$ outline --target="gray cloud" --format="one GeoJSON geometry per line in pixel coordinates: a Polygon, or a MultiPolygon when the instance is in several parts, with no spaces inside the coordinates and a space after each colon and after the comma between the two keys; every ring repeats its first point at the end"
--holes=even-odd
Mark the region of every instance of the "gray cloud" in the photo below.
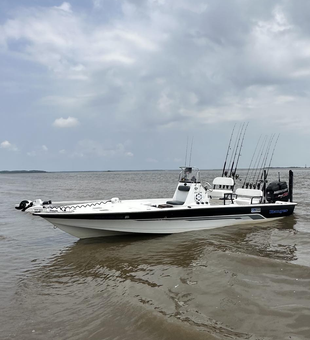
{"type": "MultiPolygon", "coordinates": [[[[158,150],[154,146],[163,144],[163,140],[173,138],[184,145],[185,134],[198,133],[213,140],[218,130],[227,134],[234,122],[249,121],[267,132],[274,126],[284,132],[307,133],[310,126],[308,117],[310,60],[309,37],[309,4],[305,1],[292,2],[287,0],[250,2],[243,0],[210,0],[106,1],[94,0],[89,5],[67,2],[62,4],[55,1],[52,6],[27,6],[27,1],[21,3],[21,7],[12,7],[10,14],[0,25],[0,59],[6,63],[6,78],[0,85],[4,92],[4,107],[14,109],[10,102],[17,93],[26,93],[19,98],[27,109],[21,111],[16,104],[13,113],[24,119],[26,125],[29,120],[28,132],[35,128],[29,121],[43,119],[46,123],[41,129],[49,145],[55,145],[55,157],[59,156],[59,150],[67,150],[61,153],[120,159],[114,165],[122,167],[121,156],[131,155],[138,167],[148,166],[151,160],[167,159],[166,155],[161,158],[158,150]],[[49,128],[53,123],[59,126],[70,125],[68,119],[58,120],[62,117],[75,117],[75,122],[84,121],[78,133],[73,131],[66,135],[63,146],[49,128]],[[154,142],[149,145],[151,156],[146,155],[140,147],[142,135],[152,137],[154,142]],[[124,145],[127,139],[133,140],[130,149],[119,150],[115,145],[124,145]],[[13,73],[17,67],[22,72],[13,73]]],[[[25,130],[20,129],[20,144],[25,144],[27,140],[25,130]]],[[[172,152],[178,152],[169,159],[184,158],[176,145],[172,152]]],[[[42,139],[35,141],[37,145],[42,145],[42,139]]],[[[166,167],[175,166],[172,160],[166,167]]],[[[8,117],[8,124],[14,124],[8,117]]],[[[49,154],[54,151],[49,146],[49,154]]]]}

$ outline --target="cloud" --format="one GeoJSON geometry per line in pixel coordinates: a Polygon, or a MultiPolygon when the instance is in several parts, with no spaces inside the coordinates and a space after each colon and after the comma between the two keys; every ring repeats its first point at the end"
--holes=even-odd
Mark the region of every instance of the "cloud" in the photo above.
{"type": "Polygon", "coordinates": [[[18,151],[18,148],[14,145],[9,142],[9,141],[6,140],[4,141],[0,144],[0,148],[12,151],[18,151]]]}
{"type": "Polygon", "coordinates": [[[158,163],[158,160],[153,158],[148,157],[147,159],[146,157],[146,162],[151,163],[158,163]]]}
{"type": "Polygon", "coordinates": [[[33,151],[27,152],[27,156],[32,157],[36,157],[37,155],[36,151],[32,150],[33,151]]]}
{"type": "Polygon", "coordinates": [[[11,143],[8,141],[3,141],[0,146],[2,147],[0,148],[6,148],[7,149],[11,147],[11,143]]]}
{"type": "Polygon", "coordinates": [[[35,146],[33,150],[27,152],[26,155],[30,157],[36,157],[40,158],[41,157],[45,157],[48,153],[49,150],[47,146],[46,145],[43,145],[39,146],[35,146]]]}
{"type": "MultiPolygon", "coordinates": [[[[111,25],[102,23],[94,25],[91,19],[81,12],[74,12],[69,3],[65,2],[60,7],[39,7],[19,8],[13,19],[7,20],[0,28],[2,45],[16,57],[26,59],[42,65],[55,77],[84,81],[89,79],[94,71],[107,68],[113,65],[128,66],[138,61],[141,51],[153,52],[157,50],[157,37],[152,39],[141,32],[139,27],[129,29],[122,24],[111,25]]],[[[102,7],[100,4],[95,2],[94,6],[102,7]]]]}
{"type": "Polygon", "coordinates": [[[41,106],[57,107],[57,109],[70,110],[77,110],[82,107],[85,107],[89,106],[92,101],[95,97],[95,95],[91,94],[84,94],[77,96],[78,95],[73,96],[67,95],[68,96],[61,95],[45,96],[39,99],[37,103],[41,106]]]}
{"type": "MultiPolygon", "coordinates": [[[[65,160],[58,151],[66,145],[66,156],[75,152],[76,157],[125,157],[128,165],[132,158],[148,148],[153,150],[139,156],[144,165],[149,153],[156,159],[165,159],[158,153],[169,152],[158,146],[170,138],[177,145],[189,131],[205,135],[207,145],[218,127],[223,131],[236,122],[247,120],[259,129],[293,131],[306,135],[310,126],[308,111],[310,103],[310,44],[309,3],[303,0],[293,5],[286,0],[253,2],[216,0],[148,0],[93,0],[88,2],[64,2],[27,6],[36,2],[31,1],[19,2],[23,7],[11,4],[9,16],[4,13],[0,26],[0,67],[4,75],[0,85],[4,99],[9,98],[6,106],[12,108],[12,98],[8,96],[19,91],[27,94],[24,105],[38,123],[42,117],[42,112],[52,118],[53,126],[67,128],[79,125],[82,136],[70,134],[64,142],[56,145],[52,135],[45,139],[45,143],[55,146],[59,159],[65,160]],[[150,135],[155,140],[145,147],[145,141],[150,135]],[[132,147],[124,144],[127,139],[133,139],[132,147]]],[[[27,112],[19,107],[12,114],[19,114],[33,137],[35,127],[27,112]]],[[[21,130],[19,144],[24,146],[26,138],[21,130]]],[[[31,141],[27,147],[31,150],[33,145],[41,145],[39,141],[31,141]]],[[[181,158],[176,149],[175,158],[181,158]]]]}
{"type": "Polygon", "coordinates": [[[52,125],[58,128],[70,128],[75,127],[81,124],[80,123],[76,118],[72,117],[65,118],[67,119],[61,117],[61,118],[56,119],[52,125]]]}
{"type": "Polygon", "coordinates": [[[65,2],[63,3],[62,4],[62,5],[58,7],[56,5],[54,8],[67,12],[71,13],[72,12],[70,3],[65,2]]]}
{"type": "Polygon", "coordinates": [[[89,139],[85,139],[78,142],[77,149],[72,155],[75,157],[107,157],[111,158],[116,157],[134,157],[133,153],[127,149],[127,145],[129,145],[129,142],[114,144],[111,142],[105,144],[104,146],[102,143],[89,139]]]}

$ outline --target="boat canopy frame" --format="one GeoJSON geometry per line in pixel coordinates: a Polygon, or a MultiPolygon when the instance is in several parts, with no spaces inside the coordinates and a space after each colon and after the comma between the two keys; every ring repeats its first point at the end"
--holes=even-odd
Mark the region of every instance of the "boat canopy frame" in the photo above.
{"type": "Polygon", "coordinates": [[[180,167],[181,170],[179,174],[179,182],[188,183],[200,183],[200,172],[199,168],[194,167],[190,167],[184,166],[185,167],[180,167]]]}

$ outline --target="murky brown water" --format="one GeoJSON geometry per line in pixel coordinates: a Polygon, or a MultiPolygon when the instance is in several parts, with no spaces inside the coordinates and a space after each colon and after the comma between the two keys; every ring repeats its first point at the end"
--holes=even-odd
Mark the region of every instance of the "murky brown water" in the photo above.
{"type": "MultiPolygon", "coordinates": [[[[294,216],[262,224],[235,226],[212,230],[157,237],[131,236],[79,241],[52,226],[42,219],[27,215],[13,209],[15,204],[26,198],[78,199],[118,197],[122,198],[167,197],[173,194],[178,172],[88,173],[21,175],[0,175],[0,308],[1,339],[176,339],[248,339],[252,340],[285,339],[299,340],[310,339],[310,218],[309,203],[310,173],[306,170],[295,170],[295,200],[299,203],[294,216]]],[[[218,173],[210,171],[203,173],[203,177],[210,182],[218,173]]]]}

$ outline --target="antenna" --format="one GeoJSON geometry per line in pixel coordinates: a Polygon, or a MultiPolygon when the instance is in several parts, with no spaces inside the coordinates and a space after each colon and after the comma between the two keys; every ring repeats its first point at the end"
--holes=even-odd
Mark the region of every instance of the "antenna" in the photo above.
{"type": "Polygon", "coordinates": [[[185,168],[186,166],[187,159],[188,145],[188,135],[187,137],[186,147],[185,160],[185,168]]]}
{"type": "Polygon", "coordinates": [[[193,141],[194,137],[192,137],[191,146],[190,153],[189,166],[191,166],[191,159],[192,153],[193,141]]]}

